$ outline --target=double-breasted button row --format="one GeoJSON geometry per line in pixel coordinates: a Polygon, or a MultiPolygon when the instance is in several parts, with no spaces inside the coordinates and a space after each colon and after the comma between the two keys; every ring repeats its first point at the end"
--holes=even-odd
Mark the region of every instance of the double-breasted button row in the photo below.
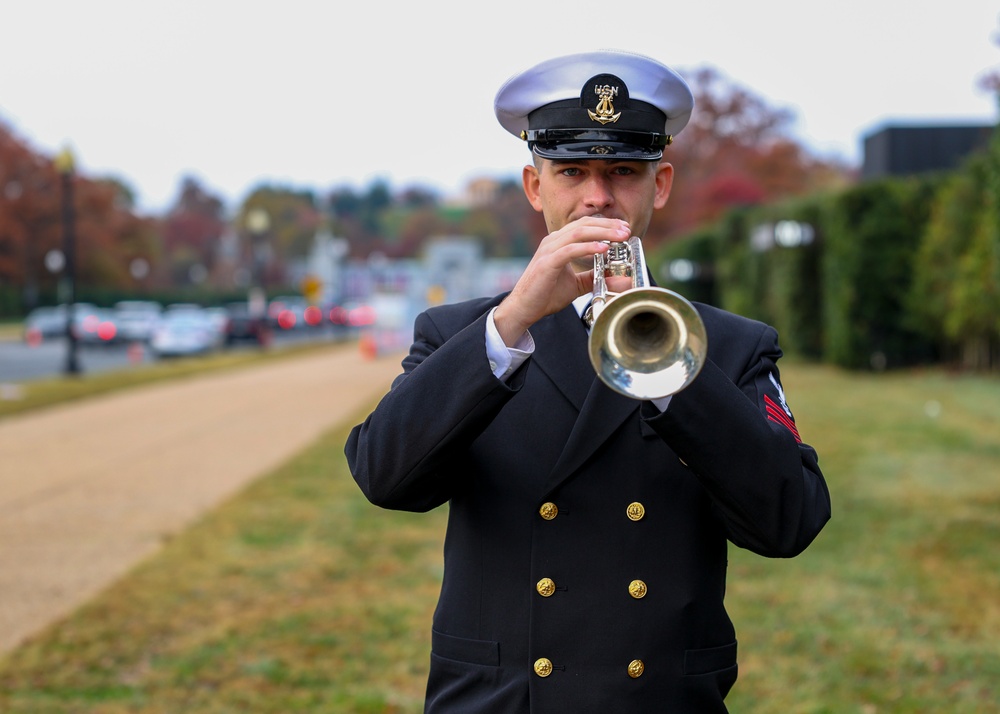
{"type": "MultiPolygon", "coordinates": [[[[629,520],[637,522],[643,519],[645,515],[645,509],[643,504],[639,502],[632,502],[627,506],[626,513],[629,520]]],[[[559,512],[558,506],[552,502],[545,502],[540,506],[539,511],[540,516],[546,520],[552,520],[556,518],[559,512]]]]}
{"type": "MultiPolygon", "coordinates": [[[[543,657],[536,660],[533,665],[533,669],[536,675],[542,678],[550,676],[555,668],[551,660],[543,657]]],[[[556,585],[553,579],[545,577],[537,582],[535,587],[539,595],[545,598],[551,597],[556,592],[556,585]]],[[[628,591],[631,597],[638,599],[644,598],[648,590],[646,583],[638,578],[629,582],[628,591]]],[[[629,520],[637,522],[643,519],[645,515],[645,508],[641,502],[632,502],[627,506],[626,513],[629,520]]],[[[539,509],[539,515],[545,520],[550,521],[555,519],[559,513],[558,506],[552,502],[544,502],[539,509]]],[[[643,661],[636,658],[628,664],[626,670],[629,677],[634,679],[640,677],[644,672],[645,667],[643,661]]]]}
{"type": "MultiPolygon", "coordinates": [[[[536,584],[536,591],[543,597],[549,598],[556,592],[556,583],[550,578],[546,577],[539,580],[536,584]]],[[[648,588],[645,582],[639,579],[635,579],[630,582],[628,587],[628,591],[631,596],[636,599],[642,599],[647,594],[648,588]]]]}
{"type": "MultiPolygon", "coordinates": [[[[545,678],[551,675],[555,668],[553,663],[550,659],[542,657],[538,659],[534,662],[533,669],[536,675],[542,678],[545,678]]],[[[644,672],[645,667],[643,661],[639,659],[634,659],[627,666],[627,672],[629,677],[634,679],[640,677],[644,672]]]]}

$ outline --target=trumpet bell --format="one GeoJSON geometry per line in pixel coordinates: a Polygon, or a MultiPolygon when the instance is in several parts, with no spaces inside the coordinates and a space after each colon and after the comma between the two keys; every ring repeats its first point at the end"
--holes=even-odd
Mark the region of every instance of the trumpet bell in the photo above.
{"type": "Polygon", "coordinates": [[[645,287],[624,291],[611,298],[594,320],[589,343],[590,359],[597,374],[610,388],[626,396],[637,399],[655,399],[676,393],[688,386],[702,369],[707,353],[707,338],[703,322],[694,306],[682,296],[672,291],[657,287],[645,287]]]}

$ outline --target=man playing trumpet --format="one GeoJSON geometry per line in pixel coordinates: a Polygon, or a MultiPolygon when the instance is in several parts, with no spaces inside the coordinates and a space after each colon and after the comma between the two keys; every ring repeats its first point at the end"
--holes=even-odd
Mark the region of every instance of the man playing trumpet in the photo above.
{"type": "MultiPolygon", "coordinates": [[[[432,628],[432,650],[425,711],[432,714],[610,712],[725,712],[724,699],[737,677],[737,638],[723,603],[729,543],[768,557],[793,557],[805,549],[830,517],[830,496],[813,450],[801,440],[780,384],[778,338],[773,328],[706,305],[693,306],[708,342],[683,387],[639,399],[611,388],[597,377],[588,355],[588,326],[580,319],[593,295],[595,257],[647,230],[653,213],[667,204],[674,172],[663,151],[685,126],[693,109],[692,93],[679,75],[656,60],[624,51],[602,51],[555,58],[512,77],[496,95],[495,112],[503,128],[526,141],[533,157],[522,173],[525,194],[549,230],[510,294],[428,309],[416,319],[413,345],[389,391],[369,417],[351,432],[345,450],[354,478],[370,501],[385,508],[423,512],[449,503],[442,589],[432,628]]],[[[608,276],[609,291],[623,294],[633,287],[628,278],[608,276]]]]}

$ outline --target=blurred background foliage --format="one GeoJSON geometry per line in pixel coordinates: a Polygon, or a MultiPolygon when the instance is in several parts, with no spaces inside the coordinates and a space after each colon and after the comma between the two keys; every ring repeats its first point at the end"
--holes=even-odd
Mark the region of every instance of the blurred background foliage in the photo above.
{"type": "MultiPolygon", "coordinates": [[[[1000,366],[1000,140],[956,169],[902,178],[862,181],[854,168],[813,156],[790,136],[791,113],[771,106],[710,68],[689,75],[699,110],[667,154],[677,173],[668,208],[657,213],[644,241],[654,278],[686,295],[776,325],[788,352],[850,368],[877,369],[940,362],[971,369],[994,370],[1000,366]]],[[[257,231],[248,220],[259,208],[268,213],[266,283],[292,292],[287,266],[306,255],[319,231],[345,239],[350,259],[419,257],[427,243],[445,236],[470,236],[481,242],[485,257],[528,257],[546,228],[524,198],[517,174],[506,180],[473,182],[461,201],[421,186],[399,190],[379,180],[362,190],[347,186],[304,191],[279,185],[259,185],[236,206],[228,206],[192,176],[182,180],[175,203],[161,216],[138,212],[128,182],[113,177],[73,176],[77,225],[77,299],[102,304],[128,298],[217,303],[246,297],[237,276],[255,261],[257,231]]],[[[0,121],[0,318],[19,318],[34,306],[59,302],[58,274],[46,268],[45,255],[61,246],[60,177],[53,158],[37,152],[0,121]]]]}
{"type": "Polygon", "coordinates": [[[683,260],[697,267],[694,280],[675,280],[665,271],[663,284],[696,298],[772,324],[781,332],[785,351],[852,369],[881,369],[938,363],[985,372],[1000,367],[1000,138],[996,132],[987,150],[970,156],[958,170],[916,176],[857,182],[842,188],[727,210],[715,223],[690,232],[656,251],[654,260],[661,265],[683,260]],[[806,240],[755,240],[756,236],[771,234],[783,224],[808,232],[806,240]]]}
{"type": "MultiPolygon", "coordinates": [[[[257,207],[269,213],[270,282],[280,284],[287,263],[306,254],[318,229],[325,229],[348,242],[351,257],[363,259],[376,253],[391,259],[418,256],[426,242],[442,236],[463,235],[479,239],[487,257],[528,257],[545,231],[542,220],[527,203],[521,189],[519,167],[513,167],[509,180],[472,182],[465,197],[443,197],[433,188],[415,186],[398,190],[379,180],[362,189],[342,185],[310,192],[274,184],[257,186],[235,206],[228,206],[194,177],[183,178],[172,206],[161,215],[141,215],[126,181],[116,178],[75,175],[78,253],[77,274],[81,300],[110,291],[118,293],[231,292],[232,282],[226,262],[247,262],[252,240],[246,218],[257,207]],[[128,268],[139,257],[150,265],[149,273],[137,279],[128,268]],[[204,267],[205,279],[192,280],[191,266],[204,267]]],[[[787,137],[791,114],[769,107],[750,92],[727,81],[708,68],[690,78],[700,106],[697,116],[670,150],[670,159],[679,170],[669,211],[661,211],[647,241],[651,244],[663,243],[718,216],[732,204],[763,203],[851,182],[848,168],[818,161],[787,137]]],[[[46,253],[61,246],[60,183],[54,157],[41,155],[0,120],[0,316],[18,316],[36,305],[54,303],[57,277],[44,267],[46,253]]]]}

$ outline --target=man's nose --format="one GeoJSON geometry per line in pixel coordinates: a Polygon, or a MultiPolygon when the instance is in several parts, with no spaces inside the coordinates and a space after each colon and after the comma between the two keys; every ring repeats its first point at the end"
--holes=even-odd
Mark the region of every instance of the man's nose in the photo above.
{"type": "Polygon", "coordinates": [[[587,181],[584,199],[588,206],[602,209],[613,204],[614,198],[610,188],[610,182],[604,176],[590,176],[587,181]]]}

